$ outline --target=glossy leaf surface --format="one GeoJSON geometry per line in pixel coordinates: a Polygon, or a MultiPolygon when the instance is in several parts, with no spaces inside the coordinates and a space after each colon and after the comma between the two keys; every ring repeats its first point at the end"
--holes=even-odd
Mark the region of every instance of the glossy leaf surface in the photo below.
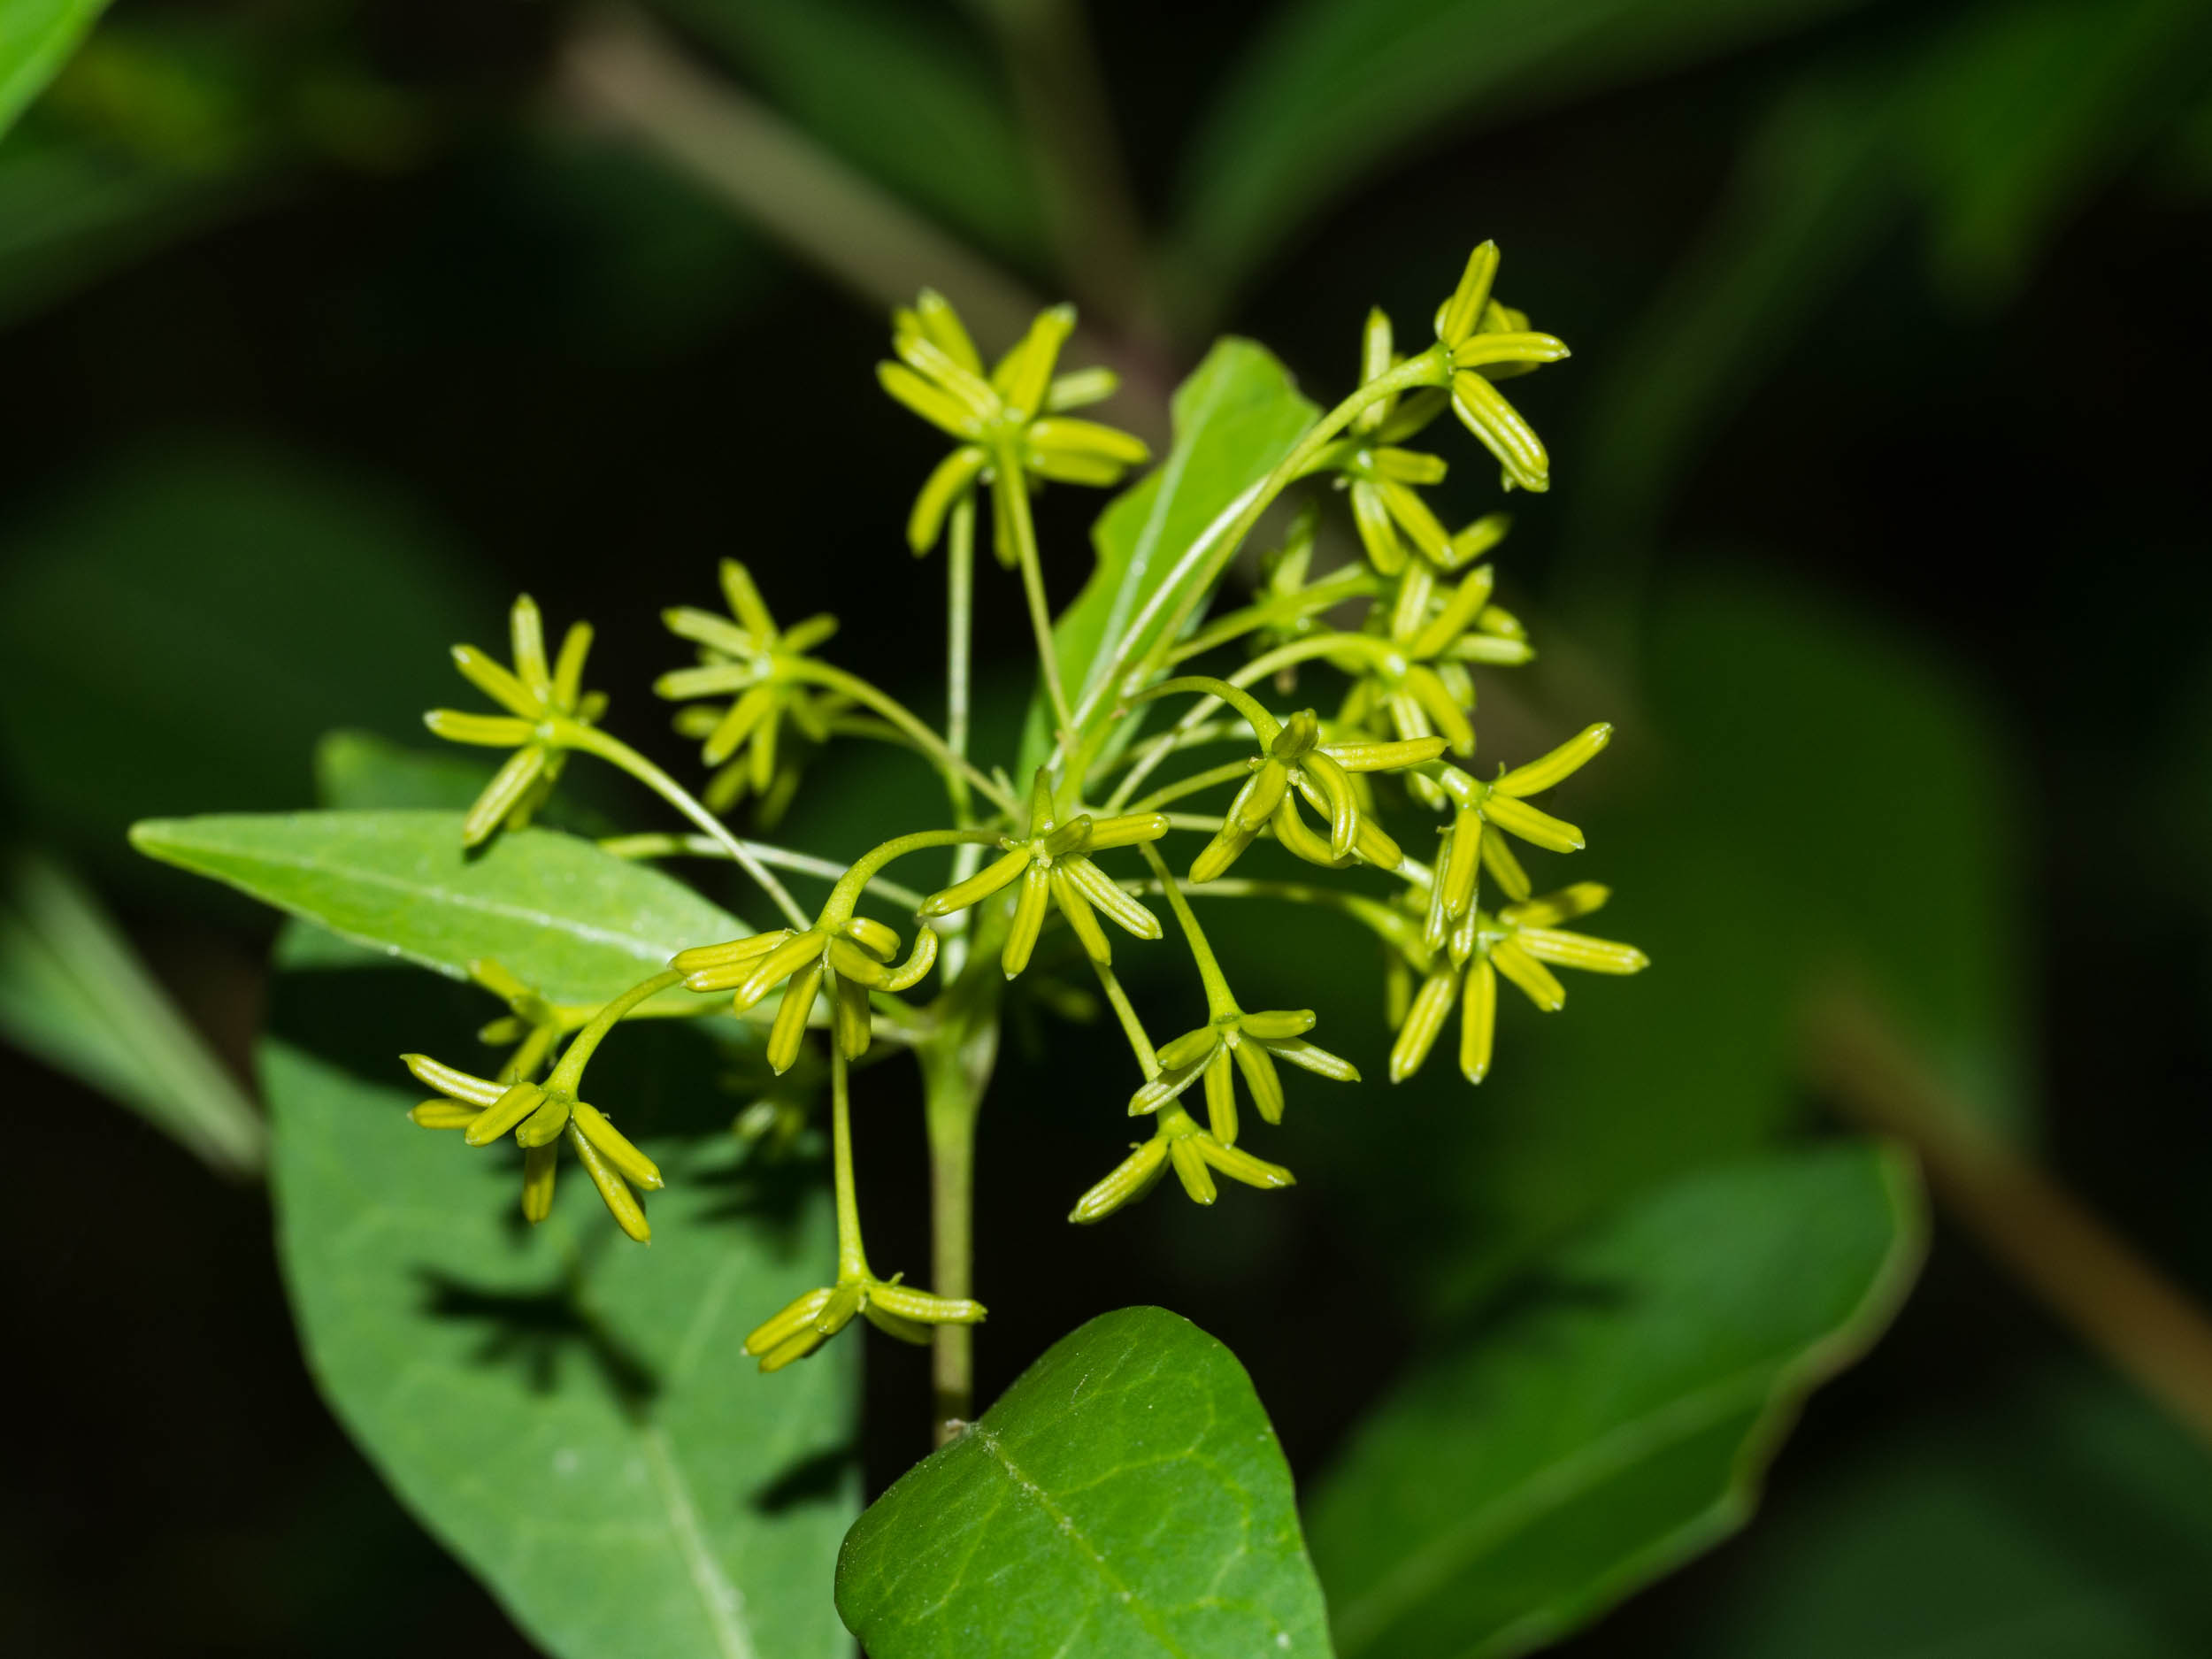
{"type": "Polygon", "coordinates": [[[909,1472],[867,1511],[846,1541],[838,1572],[838,1608],[874,1659],[1026,1659],[1048,1653],[1072,1659],[1167,1655],[1195,1659],[1327,1655],[1321,1596],[1302,1545],[1288,1469],[1248,1376],[1225,1347],[1164,1310],[1134,1307],[1095,1318],[1053,1347],[963,1436],[909,1472]]]}
{"type": "MultiPolygon", "coordinates": [[[[518,1215],[519,1161],[509,1145],[472,1151],[456,1135],[416,1128],[405,1116],[421,1094],[397,1064],[396,1049],[419,1044],[465,1064],[480,1054],[468,1033],[495,1005],[479,993],[400,972],[296,933],[286,958],[325,966],[281,976],[261,1072],[276,1132],[273,1183],[284,1272],[310,1364],[334,1410],[407,1506],[490,1587],[532,1640],[558,1659],[756,1659],[830,1653],[841,1640],[829,1593],[836,1542],[858,1505],[850,1454],[859,1346],[848,1342],[787,1374],[764,1379],[740,1350],[749,1325],[811,1283],[832,1248],[826,1194],[806,1162],[762,1168],[726,1128],[735,1102],[718,1089],[714,1049],[700,1031],[657,1022],[619,1033],[593,1067],[592,1095],[667,1173],[668,1189],[649,1198],[653,1244],[639,1248],[619,1235],[574,1162],[564,1161],[550,1218],[534,1230],[518,1215]]],[[[611,927],[620,918],[605,893],[579,914],[611,927]]]]}
{"type": "Polygon", "coordinates": [[[666,874],[611,856],[575,837],[537,829],[503,834],[476,855],[463,851],[458,814],[426,811],[367,811],[226,816],[150,821],[134,827],[133,844],[148,855],[221,881],[349,940],[459,978],[475,958],[494,957],[544,995],[562,1002],[602,1000],[653,973],[686,946],[741,936],[745,926],[666,874]]]}

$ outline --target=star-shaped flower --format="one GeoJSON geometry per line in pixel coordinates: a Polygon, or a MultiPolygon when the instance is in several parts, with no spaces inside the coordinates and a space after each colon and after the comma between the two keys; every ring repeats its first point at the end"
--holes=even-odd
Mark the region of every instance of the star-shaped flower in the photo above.
{"type": "MultiPolygon", "coordinates": [[[[1397,869],[1403,854],[1362,805],[1348,773],[1400,769],[1436,758],[1446,747],[1442,738],[1430,737],[1409,742],[1356,741],[1324,744],[1315,711],[1303,710],[1280,723],[1248,698],[1239,697],[1236,705],[1252,726],[1263,751],[1249,762],[1253,774],[1232,801],[1217,833],[1197,856],[1188,873],[1194,882],[1210,881],[1226,872],[1265,828],[1271,826],[1279,842],[1296,856],[1317,864],[1336,867],[1356,856],[1386,871],[1397,869]],[[1295,803],[1301,796],[1329,822],[1325,839],[1303,822],[1295,803]]],[[[1171,681],[1162,690],[1183,684],[1171,681]]]]}
{"type": "MultiPolygon", "coordinates": [[[[913,310],[895,312],[893,341],[899,362],[879,365],[879,379],[887,393],[960,442],[932,472],[914,503],[908,526],[909,545],[919,555],[935,545],[949,510],[981,480],[1026,489],[1029,480],[1108,487],[1148,458],[1148,448],[1134,436],[1090,420],[1067,419],[1064,411],[1104,400],[1118,388],[1115,375],[1101,368],[1054,376],[1059,353],[1075,324],[1073,308],[1062,304],[1041,313],[1026,334],[986,376],[980,357],[953,307],[934,291],[924,290],[913,310]],[[1010,459],[1017,479],[996,476],[1010,459]]],[[[995,520],[995,548],[1001,563],[1011,568],[1016,559],[1002,512],[995,520]]]]}
{"type": "Polygon", "coordinates": [[[1649,959],[1634,947],[1560,929],[1558,924],[1593,912],[1608,901],[1609,888],[1585,881],[1532,901],[1506,906],[1494,915],[1473,909],[1454,930],[1442,952],[1433,952],[1409,933],[1398,941],[1425,977],[1401,1019],[1389,1064],[1394,1083],[1413,1074],[1425,1060],[1456,1002],[1462,1011],[1461,1069],[1471,1083],[1481,1083],[1492,1064],[1497,974],[1515,983],[1540,1010],[1555,1011],[1563,1005],[1566,992],[1547,964],[1617,975],[1638,973],[1649,959]]]}
{"type": "Polygon", "coordinates": [[[565,1137],[619,1227],[634,1240],[649,1241],[651,1231],[631,1186],[654,1192],[664,1185],[660,1171],[606,1117],[558,1082],[487,1079],[442,1064],[421,1053],[401,1056],[417,1079],[442,1097],[418,1104],[410,1116],[423,1127],[463,1130],[466,1145],[480,1148],[511,1133],[524,1150],[523,1213],[534,1224],[542,1221],[551,1210],[559,1142],[565,1137]]]}
{"type": "Polygon", "coordinates": [[[1526,317],[1495,303],[1491,293],[1501,256],[1494,242],[1485,242],[1473,251],[1455,290],[1437,311],[1436,336],[1446,355],[1451,406],[1462,421],[1501,463],[1506,485],[1540,493],[1548,488],[1548,457],[1540,438],[1494,385],[1494,381],[1570,356],[1568,346],[1555,336],[1526,330],[1526,317]]]}
{"type": "Polygon", "coordinates": [[[787,928],[680,952],[672,961],[687,988],[699,992],[733,991],[733,1011],[744,1012],[780,984],[786,987],[765,1046],[767,1059],[780,1075],[797,1061],[807,1023],[818,996],[826,988],[831,1000],[833,1035],[840,1049],[849,1060],[865,1053],[872,1040],[871,990],[904,991],[926,976],[935,961],[939,939],[932,929],[919,928],[907,962],[893,968],[900,941],[895,930],[866,917],[839,917],[827,906],[812,926],[802,932],[787,928]]]}
{"type": "Polygon", "coordinates": [[[1094,1224],[1148,1194],[1170,1167],[1173,1169],[1189,1197],[1198,1204],[1210,1206],[1217,1197],[1214,1171],[1263,1190],[1277,1190],[1295,1184],[1288,1169],[1256,1157],[1198,1125],[1179,1104],[1171,1102],[1159,1111],[1153,1138],[1133,1145],[1130,1156],[1080,1198],[1068,1218],[1079,1225],[1094,1224]]]}
{"type": "Polygon", "coordinates": [[[918,1345],[927,1344],[933,1325],[979,1323],[987,1315],[982,1304],[971,1299],[945,1297],[902,1286],[901,1275],[879,1280],[864,1270],[833,1286],[807,1292],[750,1333],[742,1348],[747,1355],[757,1357],[762,1372],[772,1372],[811,1354],[859,1314],[892,1337],[918,1345]]]}
{"type": "MultiPolygon", "coordinates": [[[[657,695],[673,700],[737,695],[726,709],[698,704],[680,712],[679,726],[695,733],[705,726],[702,759],[709,767],[743,767],[744,786],[757,796],[768,797],[777,780],[780,733],[787,721],[817,741],[826,741],[832,700],[805,678],[810,652],[835,634],[838,624],[833,616],[819,613],[786,629],[779,628],[743,564],[725,558],[719,571],[730,613],[727,617],[687,606],[664,611],[664,623],[672,633],[699,646],[699,665],[667,672],[655,683],[657,695]],[[697,710],[711,714],[710,724],[697,710]]],[[[738,794],[718,777],[709,791],[728,799],[738,794]]]]}
{"type": "Polygon", "coordinates": [[[1169,828],[1169,818],[1163,813],[1136,813],[1097,819],[1080,814],[1058,823],[1047,776],[1041,768],[1033,778],[1027,826],[1022,838],[1000,837],[1005,855],[970,879],[931,895],[918,911],[924,918],[947,915],[972,906],[1019,880],[1023,884],[1000,960],[1004,976],[1011,980],[1027,966],[1049,904],[1057,904],[1090,959],[1100,964],[1110,963],[1110,942],[1096,918],[1099,910],[1138,939],[1159,940],[1163,927],[1156,916],[1095,866],[1090,854],[1158,840],[1169,828]]]}
{"type": "Polygon", "coordinates": [[[473,645],[456,645],[452,657],[463,675],[509,713],[488,715],[440,709],[425,715],[426,727],[442,738],[465,744],[516,749],[476,800],[463,821],[464,843],[473,848],[503,826],[521,829],[550,794],[566,758],[561,727],[589,726],[605,708],[604,695],[581,691],[582,675],[593,634],[588,623],[577,622],[567,630],[557,661],[549,667],[541,612],[533,599],[526,594],[517,599],[511,612],[511,672],[473,645]]]}
{"type": "Polygon", "coordinates": [[[1277,1010],[1247,1013],[1232,1007],[1201,1026],[1163,1045],[1157,1052],[1158,1074],[1133,1094],[1128,1110],[1132,1117],[1156,1112],[1202,1079],[1211,1134],[1222,1144],[1233,1147],[1239,1132],[1233,1076],[1240,1071],[1263,1118],[1270,1124],[1279,1123],[1286,1102],[1274,1057],[1334,1080],[1356,1082],[1360,1077],[1353,1064],[1303,1039],[1317,1021],[1312,1010],[1277,1010]]]}
{"type": "MultiPolygon", "coordinates": [[[[1397,601],[1379,623],[1386,634],[1341,634],[1331,658],[1354,680],[1338,713],[1340,728],[1360,731],[1384,723],[1403,741],[1440,734],[1454,751],[1464,757],[1474,749],[1475,733],[1470,717],[1477,698],[1470,669],[1472,664],[1509,665],[1532,661],[1534,654],[1517,620],[1490,603],[1495,569],[1487,564],[1477,567],[1440,596],[1426,565],[1410,566],[1402,576],[1397,601]]],[[[1442,805],[1441,793],[1426,778],[1415,779],[1416,794],[1432,805],[1442,805]]]]}

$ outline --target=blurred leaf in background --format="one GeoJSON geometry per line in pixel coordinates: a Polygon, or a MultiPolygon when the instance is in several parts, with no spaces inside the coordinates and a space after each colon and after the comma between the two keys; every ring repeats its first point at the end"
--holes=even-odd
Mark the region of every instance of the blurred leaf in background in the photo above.
{"type": "Polygon", "coordinates": [[[1687,1179],[1623,1214],[1536,1271],[1520,1294],[1416,1368],[1363,1422],[1310,1506],[1314,1553],[1328,1589],[1338,1654],[1396,1659],[1517,1654],[1555,1640],[1747,1522],[1763,1472],[1809,1389],[1861,1355],[1889,1323],[1918,1269],[1925,1232],[1916,1175],[1903,1152],[1849,1143],[1754,1161],[1687,1179]]]}
{"type": "Polygon", "coordinates": [[[142,878],[121,838],[134,818],[205,810],[292,807],[310,797],[312,745],[327,728],[350,723],[394,735],[419,732],[426,665],[497,616],[476,569],[447,535],[387,487],[268,449],[190,445],[115,459],[17,519],[0,544],[0,762],[26,826],[81,851],[89,868],[128,884],[142,878]]]}
{"type": "Polygon", "coordinates": [[[139,1112],[227,1176],[258,1173],[265,1151],[266,1133],[261,1117],[192,1027],[183,1019],[92,894],[48,857],[24,853],[7,862],[0,900],[0,1035],[139,1112]]]}
{"type": "Polygon", "coordinates": [[[0,13],[0,134],[4,131],[53,77],[104,10],[107,0],[17,0],[0,13]]]}
{"type": "Polygon", "coordinates": [[[2212,1485],[2203,1448],[2119,1382],[2069,1363],[2027,1370],[1966,1400],[1921,1404],[1906,1425],[1775,1509],[1708,1601],[1645,1651],[1670,1659],[2188,1659],[2212,1650],[2212,1603],[2205,1594],[2204,1563],[2212,1554],[2212,1485]]]}

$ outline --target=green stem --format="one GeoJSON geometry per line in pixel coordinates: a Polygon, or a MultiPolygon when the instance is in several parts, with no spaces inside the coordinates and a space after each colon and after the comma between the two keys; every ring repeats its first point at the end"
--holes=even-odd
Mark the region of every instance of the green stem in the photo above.
{"type": "Polygon", "coordinates": [[[1056,747],[1064,747],[1077,728],[1062,680],[1021,458],[1010,442],[1002,442],[995,447],[995,477],[991,487],[1002,509],[1002,517],[1012,541],[1022,578],[1041,673],[1057,726],[1056,747]]]}
{"type": "Polygon", "coordinates": [[[563,747],[589,753],[617,766],[656,792],[722,846],[772,900],[795,926],[804,929],[810,920],[769,868],[713,814],[665,772],[624,742],[596,727],[562,718],[553,723],[553,741],[563,747]]]}
{"type": "Polygon", "coordinates": [[[1156,1077],[1159,1069],[1156,1052],[1123,987],[1110,965],[1093,959],[1093,967],[1148,1082],[1156,1077]]]}
{"type": "Polygon", "coordinates": [[[591,1021],[576,1034],[546,1082],[547,1090],[573,1093],[580,1083],[584,1069],[596,1049],[620,1020],[647,999],[681,982],[684,976],[679,970],[668,969],[637,984],[603,1005],[591,1021]]]}
{"type": "MultiPolygon", "coordinates": [[[[947,749],[960,765],[968,764],[972,668],[974,503],[972,492],[963,494],[951,509],[948,546],[947,749]]],[[[964,776],[958,798],[954,801],[956,815],[964,827],[968,820],[964,776]]]]}
{"type": "Polygon", "coordinates": [[[1250,775],[1251,769],[1246,762],[1239,761],[1211,768],[1164,786],[1130,805],[1126,810],[1133,814],[1156,810],[1174,801],[1224,783],[1240,780],[1250,775]]]}
{"type": "Polygon", "coordinates": [[[1238,1012],[1238,1007],[1205,934],[1190,909],[1179,886],[1152,843],[1140,843],[1140,850],[1152,869],[1181,927],[1198,968],[1207,995],[1210,1018],[1238,1012]]]}
{"type": "MultiPolygon", "coordinates": [[[[947,745],[964,764],[967,761],[972,689],[972,659],[975,509],[972,491],[964,494],[953,506],[949,527],[948,567],[947,745]]],[[[947,983],[957,978],[967,959],[972,920],[964,912],[948,929],[943,972],[947,983]]],[[[980,868],[982,847],[967,843],[956,851],[949,885],[957,885],[980,868]]],[[[969,803],[964,799],[955,803],[956,822],[964,828],[972,821],[969,803]]]]}
{"type": "Polygon", "coordinates": [[[803,925],[837,927],[850,919],[861,893],[881,869],[896,859],[919,850],[938,847],[996,843],[997,833],[985,828],[923,830],[892,839],[870,850],[848,868],[829,896],[817,922],[803,925]]]}
{"type": "Polygon", "coordinates": [[[1194,675],[1170,679],[1141,693],[1137,700],[1148,701],[1181,693],[1195,692],[1206,698],[1232,705],[1247,720],[1263,746],[1271,743],[1280,729],[1280,723],[1256,699],[1240,687],[1214,676],[1194,675]]]}
{"type": "Polygon", "coordinates": [[[853,1167],[849,1078],[849,1064],[840,1047],[832,1043],[833,1150],[838,1253],[838,1277],[840,1283],[870,1276],[861,1235],[853,1167]]]}
{"type": "Polygon", "coordinates": [[[1371,572],[1354,565],[1291,595],[1248,606],[1214,620],[1170,652],[1167,661],[1173,664],[1194,658],[1264,626],[1294,621],[1354,598],[1374,595],[1380,587],[1371,572]]]}
{"type": "MultiPolygon", "coordinates": [[[[996,1058],[998,1029],[995,1008],[989,1006],[950,1020],[942,1033],[918,1050],[924,1082],[932,1212],[932,1289],[940,1295],[963,1297],[972,1295],[974,1149],[978,1117],[996,1058]]],[[[933,1334],[933,1407],[937,1443],[947,1443],[974,1417],[973,1327],[949,1322],[935,1326],[933,1334]]]]}
{"type": "MultiPolygon", "coordinates": [[[[1210,692],[1195,703],[1136,758],[1102,810],[1110,813],[1127,810],[1123,804],[1134,791],[1169,756],[1191,741],[1209,714],[1225,700],[1210,692]]],[[[1346,649],[1348,641],[1366,648],[1368,636],[1345,634],[1333,634],[1292,642],[1249,661],[1227,676],[1225,684],[1242,687],[1285,666],[1346,649]]]]}
{"type": "MultiPolygon", "coordinates": [[[[618,857],[638,860],[681,856],[727,857],[727,848],[719,840],[704,835],[649,833],[602,839],[597,844],[601,850],[618,857]]],[[[833,881],[841,878],[848,867],[834,862],[767,843],[747,840],[742,842],[763,863],[833,881]]],[[[896,883],[880,879],[872,882],[870,890],[895,903],[918,907],[926,896],[896,883]]]]}
{"type": "Polygon", "coordinates": [[[1079,713],[1087,720],[1107,699],[1119,699],[1124,685],[1142,682],[1174,649],[1191,611],[1210,594],[1250,529],[1287,485],[1297,479],[1322,448],[1363,410],[1384,399],[1416,387],[1444,384],[1448,358],[1440,344],[1418,354],[1356,390],[1314,425],[1271,473],[1241,498],[1242,505],[1217,533],[1210,527],[1184,552],[1123,636],[1125,641],[1079,713]],[[1130,650],[1138,640],[1153,640],[1141,663],[1132,662],[1130,650]],[[1164,603],[1172,606],[1164,618],[1157,611],[1164,603]]]}
{"type": "Polygon", "coordinates": [[[787,658],[784,666],[790,677],[807,680],[839,692],[874,710],[911,739],[936,764],[944,776],[956,811],[966,805],[960,784],[971,785],[1010,814],[1016,810],[1015,802],[991,780],[949,746],[944,739],[900,703],[866,680],[836,666],[811,658],[787,658]]]}

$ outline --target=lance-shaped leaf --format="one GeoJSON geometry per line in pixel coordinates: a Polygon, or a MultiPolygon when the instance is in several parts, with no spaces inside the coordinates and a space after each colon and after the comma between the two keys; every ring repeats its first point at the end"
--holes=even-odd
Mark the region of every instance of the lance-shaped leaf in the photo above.
{"type": "Polygon", "coordinates": [[[106,7],[107,0],[12,0],[0,10],[0,133],[4,133],[60,69],[106,7]]]}
{"type": "MultiPolygon", "coordinates": [[[[1164,462],[1107,507],[1093,529],[1097,566],[1085,588],[1056,624],[1055,637],[1061,673],[1080,723],[1087,729],[1111,713],[1118,697],[1113,674],[1151,649],[1215,565],[1219,537],[1244,495],[1277,465],[1318,412],[1273,355],[1251,342],[1230,336],[1217,342],[1172,396],[1174,442],[1164,462]]],[[[1051,718],[1049,708],[1041,698],[1032,703],[1018,775],[1025,777],[1050,753],[1051,718]]],[[[1133,733],[1136,722],[1124,720],[1121,732],[1133,733]]]]}
{"type": "Polygon", "coordinates": [[[867,1511],[848,1536],[838,1571],[838,1609],[874,1659],[1105,1659],[1156,1653],[1187,1659],[1286,1659],[1328,1654],[1321,1596],[1302,1541],[1288,1469],[1248,1376],[1230,1351],[1187,1321],[1159,1309],[1133,1308],[1097,1317],[1054,1346],[967,1432],[910,1471],[867,1511]]]}
{"type": "Polygon", "coordinates": [[[133,844],[150,856],[222,881],[349,940],[456,977],[465,977],[472,960],[493,957],[555,1002],[603,1000],[665,965],[670,956],[688,946],[740,936],[745,925],[671,878],[568,835],[537,829],[503,835],[472,855],[461,847],[460,814],[429,811],[360,811],[219,816],[143,822],[132,829],[133,844]]]}
{"type": "Polygon", "coordinates": [[[1638,1205],[1549,1263],[1499,1318],[1421,1364],[1363,1425],[1310,1509],[1315,1558],[1328,1588],[1338,1652],[1348,1659],[1516,1655],[1552,1641],[1740,1526],[1751,1513],[1760,1477],[1808,1390],[1862,1352],[1887,1324],[1918,1265],[1924,1231],[1916,1179],[1902,1154],[1859,1143],[1763,1158],[1686,1179],[1638,1205]]]}

